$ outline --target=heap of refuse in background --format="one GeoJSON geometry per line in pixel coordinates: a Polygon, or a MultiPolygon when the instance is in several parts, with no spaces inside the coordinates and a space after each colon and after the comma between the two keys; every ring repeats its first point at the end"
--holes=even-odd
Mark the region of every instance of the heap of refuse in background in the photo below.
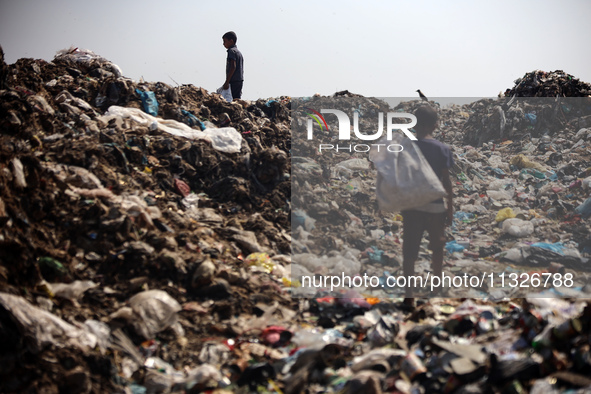
{"type": "MultiPolygon", "coordinates": [[[[70,49],[59,52],[52,62],[24,58],[9,66],[2,61],[0,72],[0,330],[3,340],[0,346],[0,390],[4,392],[119,392],[124,393],[215,392],[461,392],[548,393],[571,389],[573,393],[591,387],[590,310],[583,299],[485,297],[476,292],[468,298],[436,298],[407,313],[396,301],[355,292],[342,299],[324,291],[308,299],[292,299],[291,247],[302,253],[309,245],[305,240],[321,237],[325,249],[343,251],[352,264],[368,263],[378,275],[399,270],[401,218],[378,215],[372,190],[376,173],[357,156],[343,153],[337,164],[310,149],[291,161],[290,98],[229,102],[201,88],[131,81],[113,63],[89,51],[70,49]],[[293,180],[340,190],[340,199],[323,202],[320,188],[292,198],[306,200],[308,210],[292,213],[302,228],[291,234],[291,163],[309,172],[309,178],[293,180]]],[[[526,259],[542,269],[587,271],[591,242],[587,220],[591,213],[588,119],[566,110],[562,134],[544,135],[543,116],[508,97],[441,109],[441,138],[453,147],[455,158],[456,219],[450,234],[447,261],[464,271],[495,263],[514,270],[526,259]],[[506,226],[506,220],[521,220],[529,224],[506,226]],[[478,134],[479,124],[487,131],[483,138],[478,134]]],[[[529,73],[513,89],[519,97],[529,85],[541,91],[562,81],[552,73],[532,80],[529,73]]],[[[567,96],[588,95],[589,84],[568,82],[574,88],[559,90],[567,96]]],[[[373,101],[366,113],[388,109],[380,100],[373,101]]],[[[423,250],[418,268],[428,270],[428,254],[423,250]]],[[[396,109],[411,112],[417,102],[404,102],[396,109]]]]}

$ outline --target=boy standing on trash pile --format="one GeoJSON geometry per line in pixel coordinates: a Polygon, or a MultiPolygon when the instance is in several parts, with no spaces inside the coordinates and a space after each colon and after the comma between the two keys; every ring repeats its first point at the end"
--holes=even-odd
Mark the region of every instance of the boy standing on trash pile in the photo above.
{"type": "MultiPolygon", "coordinates": [[[[432,134],[438,126],[438,114],[430,105],[422,105],[414,113],[417,119],[417,124],[414,128],[418,140],[414,143],[419,147],[423,155],[441,181],[447,194],[444,201],[442,197],[423,206],[402,212],[403,220],[403,275],[408,278],[415,275],[415,263],[418,257],[420,245],[424,231],[428,232],[430,241],[429,247],[432,251],[432,267],[433,275],[441,277],[444,253],[444,247],[446,242],[445,233],[445,226],[451,224],[453,219],[453,193],[449,170],[454,164],[451,150],[447,145],[433,138],[432,134]]],[[[412,288],[407,285],[404,303],[407,306],[414,306],[414,298],[412,298],[412,288]]]]}
{"type": "Polygon", "coordinates": [[[222,36],[224,46],[227,50],[226,75],[226,79],[222,88],[225,89],[231,88],[232,95],[233,99],[241,98],[243,83],[243,56],[236,46],[237,36],[233,31],[229,31],[222,36]]]}

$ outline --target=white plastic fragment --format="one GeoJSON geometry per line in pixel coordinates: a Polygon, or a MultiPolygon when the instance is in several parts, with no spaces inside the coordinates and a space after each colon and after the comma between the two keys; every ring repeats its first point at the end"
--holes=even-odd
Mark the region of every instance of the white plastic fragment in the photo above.
{"type": "Polygon", "coordinates": [[[203,131],[192,128],[180,122],[173,120],[154,117],[137,108],[128,108],[117,106],[111,106],[100,119],[107,124],[110,119],[117,118],[129,119],[138,124],[148,127],[155,127],[151,125],[157,124],[158,130],[171,134],[189,139],[204,140],[209,141],[215,149],[227,153],[238,153],[241,147],[242,137],[240,133],[235,129],[231,127],[215,128],[207,128],[203,131]]]}
{"type": "Polygon", "coordinates": [[[370,163],[367,159],[363,158],[362,159],[356,158],[352,158],[354,159],[349,159],[341,162],[337,164],[337,167],[342,167],[349,170],[354,171],[365,171],[370,169],[370,163]]]}
{"type": "Polygon", "coordinates": [[[21,188],[25,188],[28,186],[27,185],[24,173],[24,169],[22,163],[19,158],[14,158],[12,161],[13,169],[13,173],[16,187],[21,188]]]}
{"type": "Polygon", "coordinates": [[[109,326],[105,323],[100,321],[89,319],[84,322],[83,328],[89,332],[97,337],[97,344],[100,350],[101,354],[105,354],[107,350],[111,343],[110,339],[111,331],[109,326]]]}
{"type": "Polygon", "coordinates": [[[87,330],[76,327],[68,323],[56,316],[50,313],[32,305],[22,297],[0,292],[0,303],[13,317],[18,323],[23,332],[23,337],[27,338],[27,343],[30,349],[34,353],[38,353],[47,346],[52,345],[59,347],[68,347],[72,346],[84,350],[95,348],[98,338],[87,330]]]}
{"type": "Polygon", "coordinates": [[[65,298],[75,302],[88,290],[99,285],[89,280],[83,281],[77,280],[71,283],[54,283],[50,284],[51,290],[56,297],[65,298]]]}
{"type": "Polygon", "coordinates": [[[132,313],[128,313],[127,316],[130,324],[132,324],[138,333],[148,339],[153,338],[156,334],[177,323],[177,312],[181,310],[180,304],[168,294],[161,290],[150,290],[139,293],[132,297],[129,301],[132,313]]]}
{"type": "Polygon", "coordinates": [[[70,48],[61,50],[57,52],[55,57],[69,59],[86,67],[99,66],[110,69],[115,75],[118,78],[122,76],[122,72],[119,66],[87,49],[77,48],[71,46],[70,48]]]}
{"type": "Polygon", "coordinates": [[[503,221],[502,230],[506,233],[519,238],[528,236],[534,233],[534,225],[530,221],[526,221],[521,219],[514,218],[510,218],[503,221]]]}

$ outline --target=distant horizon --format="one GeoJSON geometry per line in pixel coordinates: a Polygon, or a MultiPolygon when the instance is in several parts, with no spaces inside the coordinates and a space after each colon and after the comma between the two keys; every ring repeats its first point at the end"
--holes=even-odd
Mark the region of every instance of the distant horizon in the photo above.
{"type": "MultiPolygon", "coordinates": [[[[440,99],[446,99],[445,105],[452,104],[465,104],[488,98],[496,98],[500,96],[496,95],[494,96],[476,96],[472,97],[462,96],[433,97],[429,99],[436,102],[440,99]],[[459,102],[449,100],[452,99],[459,99],[459,102]]],[[[515,81],[534,71],[542,71],[548,73],[553,73],[561,71],[584,83],[591,85],[591,82],[582,80],[575,75],[573,75],[562,69],[550,70],[541,70],[539,68],[525,72],[522,76],[512,81],[513,86],[507,87],[499,91],[499,93],[503,93],[508,89],[512,89],[516,86],[515,81]]],[[[168,85],[175,85],[179,86],[188,85],[192,85],[199,88],[203,88],[210,93],[215,93],[215,90],[210,91],[202,86],[189,83],[181,84],[171,78],[171,82],[163,81],[151,81],[143,79],[143,82],[148,83],[164,83],[168,85]]],[[[253,99],[247,99],[250,101],[255,101],[259,99],[285,97],[292,97],[296,98],[311,97],[318,93],[299,96],[294,96],[287,94],[283,94],[271,97],[260,97],[253,99]]],[[[55,57],[55,56],[51,59],[43,59],[31,57],[22,57],[10,63],[6,61],[6,53],[5,55],[5,61],[7,65],[14,65],[18,60],[23,59],[44,60],[42,61],[51,62],[55,57]]],[[[341,89],[329,94],[323,95],[321,96],[329,97],[340,92],[347,91],[352,94],[361,94],[347,89],[341,89]]],[[[417,92],[416,96],[410,97],[395,97],[401,100],[397,102],[416,100],[419,96],[417,92]]],[[[139,82],[142,77],[139,79],[135,79],[127,76],[123,70],[122,77],[127,78],[135,82],[139,82]]],[[[382,100],[385,97],[369,96],[363,96],[366,97],[374,97],[382,100]]],[[[91,50],[87,48],[76,48],[82,50],[91,50]]],[[[117,64],[109,59],[112,63],[117,64]]],[[[67,48],[62,48],[62,50],[67,48]]]]}
{"type": "MultiPolygon", "coordinates": [[[[461,105],[472,103],[484,99],[490,98],[494,99],[500,97],[498,95],[494,96],[473,96],[475,97],[459,96],[431,97],[428,100],[439,103],[443,108],[454,104],[461,105]]],[[[367,98],[372,97],[387,101],[389,105],[393,108],[401,102],[410,101],[415,101],[419,100],[419,96],[416,92],[416,96],[408,97],[393,97],[363,96],[367,98]]],[[[507,87],[498,92],[504,93],[506,89],[512,89],[516,86],[515,82],[519,79],[530,73],[538,70],[548,73],[552,73],[561,71],[584,83],[591,85],[591,83],[582,80],[575,75],[573,75],[561,69],[551,70],[544,70],[536,69],[524,73],[523,75],[512,82],[513,86],[507,87]]],[[[189,83],[185,84],[180,84],[172,79],[171,83],[164,81],[151,81],[143,79],[144,83],[164,83],[168,85],[175,85],[179,86],[190,85],[204,89],[209,93],[215,93],[215,90],[211,91],[203,87],[189,83]]],[[[261,97],[245,100],[254,101],[261,99],[272,99],[282,97],[302,98],[313,97],[316,93],[312,94],[299,96],[294,96],[286,94],[282,94],[277,96],[267,97],[261,97]]],[[[5,56],[5,63],[10,66],[22,59],[27,59],[40,60],[50,62],[54,60],[55,56],[51,59],[43,59],[31,57],[22,57],[10,63],[6,61],[6,53],[5,56]]],[[[360,94],[348,89],[342,89],[326,95],[320,95],[324,97],[330,97],[339,92],[347,91],[352,94],[360,94]]],[[[140,81],[139,79],[130,78],[122,70],[122,77],[129,79],[136,83],[140,81]]],[[[87,48],[75,48],[82,50],[90,50],[87,48]]],[[[62,50],[67,48],[62,48],[62,50]]],[[[105,59],[110,61],[110,59],[105,59]]]]}

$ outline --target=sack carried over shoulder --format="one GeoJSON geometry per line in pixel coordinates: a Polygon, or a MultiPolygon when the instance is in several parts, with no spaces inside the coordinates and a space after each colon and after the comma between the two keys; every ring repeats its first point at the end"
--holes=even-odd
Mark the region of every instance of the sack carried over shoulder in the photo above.
{"type": "Polygon", "coordinates": [[[415,145],[413,141],[408,138],[394,135],[392,141],[380,141],[380,149],[374,148],[370,154],[370,159],[376,166],[378,173],[376,188],[377,198],[380,210],[391,212],[395,212],[417,208],[445,196],[446,192],[441,182],[422,153],[419,147],[415,145]],[[399,144],[395,148],[401,152],[391,152],[386,149],[388,145],[399,144]]]}

